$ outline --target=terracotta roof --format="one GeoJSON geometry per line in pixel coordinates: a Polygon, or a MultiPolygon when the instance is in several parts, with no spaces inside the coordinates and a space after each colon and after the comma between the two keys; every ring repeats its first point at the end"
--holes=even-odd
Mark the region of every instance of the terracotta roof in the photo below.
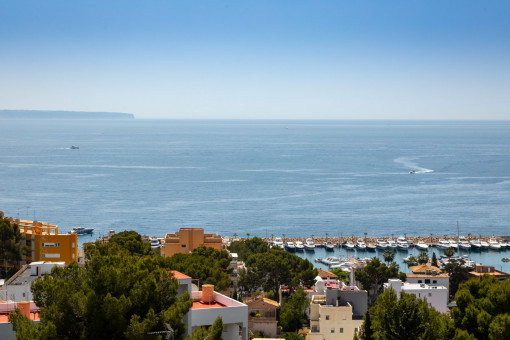
{"type": "Polygon", "coordinates": [[[439,274],[441,271],[438,267],[432,266],[433,265],[426,263],[428,264],[424,264],[415,266],[411,266],[410,269],[413,273],[418,274],[422,273],[425,274],[427,270],[436,270],[439,274]]]}
{"type": "Polygon", "coordinates": [[[172,272],[172,273],[176,279],[190,279],[192,278],[180,272],[174,270],[170,272],[172,272]]]}
{"type": "Polygon", "coordinates": [[[439,273],[435,275],[433,274],[417,274],[414,273],[410,274],[406,274],[407,277],[412,278],[431,278],[435,277],[444,278],[449,278],[449,277],[448,273],[439,273]]]}
{"type": "MultiPolygon", "coordinates": [[[[265,298],[262,298],[264,303],[266,303],[272,305],[276,307],[279,307],[279,303],[278,302],[264,297],[265,298]]],[[[260,298],[258,295],[257,297],[245,299],[243,302],[243,303],[248,304],[254,302],[261,299],[260,298]]]]}
{"type": "Polygon", "coordinates": [[[338,276],[331,272],[323,269],[321,268],[319,268],[318,271],[318,276],[319,276],[324,279],[328,277],[336,279],[338,278],[338,276]]]}

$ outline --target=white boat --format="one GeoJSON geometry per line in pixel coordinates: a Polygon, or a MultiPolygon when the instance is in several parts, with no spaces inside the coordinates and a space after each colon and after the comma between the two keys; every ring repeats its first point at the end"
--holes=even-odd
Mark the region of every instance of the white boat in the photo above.
{"type": "Polygon", "coordinates": [[[346,249],[349,250],[354,250],[355,248],[355,246],[353,242],[349,241],[348,240],[345,244],[346,249]]]}
{"type": "Polygon", "coordinates": [[[482,239],[479,240],[481,245],[482,249],[489,249],[489,243],[486,241],[482,239]]]}
{"type": "Polygon", "coordinates": [[[362,251],[366,250],[366,246],[365,242],[361,239],[358,239],[356,245],[356,247],[360,250],[364,250],[362,251]]]}
{"type": "Polygon", "coordinates": [[[287,250],[291,251],[295,251],[295,245],[293,241],[287,241],[285,247],[287,250]]]}
{"type": "Polygon", "coordinates": [[[470,241],[471,247],[471,249],[474,250],[481,250],[482,248],[482,244],[481,246],[480,240],[472,240],[470,241]]]}
{"type": "Polygon", "coordinates": [[[467,250],[471,250],[471,248],[472,248],[470,243],[466,240],[460,240],[458,244],[459,248],[460,249],[467,250]]]}
{"type": "Polygon", "coordinates": [[[273,245],[278,248],[284,248],[284,245],[282,239],[280,237],[276,237],[274,240],[273,245]]]}
{"type": "Polygon", "coordinates": [[[442,239],[440,239],[436,245],[436,247],[441,249],[445,249],[449,247],[450,247],[450,243],[446,240],[442,239]]]}
{"type": "Polygon", "coordinates": [[[459,247],[456,241],[452,240],[450,240],[449,243],[449,247],[456,249],[460,248],[459,247]]]}
{"type": "Polygon", "coordinates": [[[369,251],[375,251],[376,249],[376,244],[372,243],[370,243],[366,245],[366,249],[369,251]]]}
{"type": "Polygon", "coordinates": [[[71,230],[70,234],[75,234],[79,235],[92,234],[94,230],[93,228],[78,227],[75,227],[71,230]]]}
{"type": "Polygon", "coordinates": [[[389,239],[387,242],[388,248],[395,250],[398,247],[397,243],[393,240],[389,239]]]}
{"type": "Polygon", "coordinates": [[[330,266],[341,263],[341,259],[336,257],[330,256],[326,258],[321,260],[321,262],[329,266],[330,266]]]}
{"type": "Polygon", "coordinates": [[[427,251],[429,247],[427,244],[422,241],[420,241],[416,244],[416,248],[421,251],[427,251]]]}
{"type": "Polygon", "coordinates": [[[489,243],[489,248],[493,250],[501,250],[501,246],[498,241],[497,241],[494,239],[490,239],[488,243],[489,243]]]}
{"type": "Polygon", "coordinates": [[[310,238],[306,239],[306,240],[304,245],[306,250],[313,251],[315,250],[315,246],[314,241],[310,238]]]}
{"type": "Polygon", "coordinates": [[[500,245],[502,250],[507,248],[509,245],[510,244],[501,240],[498,241],[498,242],[500,245]]]}
{"type": "Polygon", "coordinates": [[[327,251],[333,251],[335,247],[335,243],[334,245],[331,241],[327,241],[325,244],[325,247],[327,251]]]}
{"type": "Polygon", "coordinates": [[[408,251],[409,247],[409,245],[404,237],[398,237],[397,240],[397,246],[398,250],[407,251],[408,251]]]}
{"type": "Polygon", "coordinates": [[[304,246],[303,242],[301,241],[296,241],[295,243],[295,247],[296,251],[303,251],[305,247],[304,246]]]}
{"type": "Polygon", "coordinates": [[[378,239],[376,243],[376,248],[382,250],[383,250],[387,249],[388,245],[387,242],[381,239],[378,239]]]}

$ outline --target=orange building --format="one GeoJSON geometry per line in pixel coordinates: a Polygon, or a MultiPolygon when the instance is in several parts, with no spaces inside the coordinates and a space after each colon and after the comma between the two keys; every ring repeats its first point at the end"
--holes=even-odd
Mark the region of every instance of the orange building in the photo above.
{"type": "Polygon", "coordinates": [[[77,234],[58,234],[58,226],[49,224],[44,222],[11,219],[11,223],[17,223],[28,251],[26,258],[26,262],[44,261],[49,262],[64,262],[67,264],[78,260],[78,238],[77,234]]]}
{"type": "Polygon", "coordinates": [[[223,248],[222,238],[216,234],[204,234],[204,228],[180,228],[179,231],[173,234],[166,234],[165,239],[165,243],[161,253],[165,257],[170,257],[175,254],[180,253],[190,253],[196,248],[202,246],[211,247],[218,250],[222,250],[223,248]]]}

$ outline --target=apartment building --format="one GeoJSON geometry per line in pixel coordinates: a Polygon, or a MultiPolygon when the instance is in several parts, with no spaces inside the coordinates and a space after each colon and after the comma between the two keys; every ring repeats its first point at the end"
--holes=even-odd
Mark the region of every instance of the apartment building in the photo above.
{"type": "Polygon", "coordinates": [[[205,234],[203,228],[180,228],[178,232],[172,234],[170,233],[166,234],[165,239],[165,243],[161,250],[161,254],[165,257],[170,257],[175,254],[180,253],[189,253],[201,246],[211,247],[218,250],[222,250],[223,248],[222,238],[216,234],[205,234]]]}
{"type": "Polygon", "coordinates": [[[399,279],[391,279],[386,283],[384,284],[384,288],[387,289],[393,288],[399,299],[402,291],[408,294],[412,294],[421,299],[426,300],[429,306],[442,313],[447,313],[447,308],[449,292],[447,287],[430,285],[423,283],[413,283],[403,282],[399,279]]]}

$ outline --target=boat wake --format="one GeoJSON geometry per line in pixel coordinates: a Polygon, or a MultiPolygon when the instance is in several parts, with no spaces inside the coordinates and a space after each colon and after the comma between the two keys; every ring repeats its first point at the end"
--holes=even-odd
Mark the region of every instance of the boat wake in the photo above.
{"type": "Polygon", "coordinates": [[[399,157],[393,161],[411,169],[410,172],[412,174],[417,174],[430,173],[434,172],[434,170],[421,167],[413,161],[419,157],[409,158],[411,157],[399,157]]]}

